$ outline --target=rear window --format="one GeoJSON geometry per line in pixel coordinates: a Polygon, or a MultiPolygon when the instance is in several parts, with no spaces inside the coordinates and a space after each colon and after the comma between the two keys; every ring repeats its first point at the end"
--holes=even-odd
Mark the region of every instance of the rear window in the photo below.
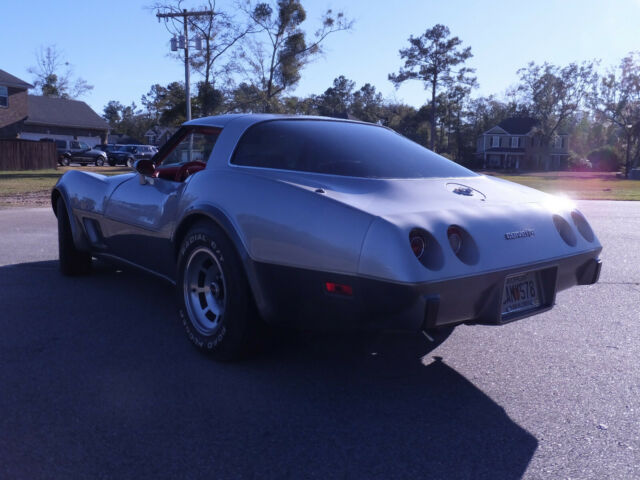
{"type": "Polygon", "coordinates": [[[379,126],[344,122],[316,120],[276,120],[257,124],[249,128],[239,142],[231,162],[236,165],[368,178],[412,178],[476,176],[472,171],[444,158],[392,131],[379,126]]]}

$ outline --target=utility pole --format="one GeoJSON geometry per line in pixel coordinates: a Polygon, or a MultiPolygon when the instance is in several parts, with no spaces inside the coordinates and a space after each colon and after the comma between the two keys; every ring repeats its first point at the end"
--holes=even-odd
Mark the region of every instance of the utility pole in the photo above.
{"type": "MultiPolygon", "coordinates": [[[[160,22],[161,17],[162,19],[182,17],[183,25],[183,39],[180,39],[180,43],[179,48],[184,48],[185,62],[185,82],[186,104],[186,119],[187,121],[191,120],[190,72],[189,65],[189,50],[188,27],[188,17],[209,15],[212,16],[215,14],[212,10],[188,12],[185,8],[182,12],[166,13],[157,13],[156,16],[160,22]]],[[[178,46],[176,45],[175,36],[171,43],[172,47],[172,51],[176,51],[178,46]]]]}

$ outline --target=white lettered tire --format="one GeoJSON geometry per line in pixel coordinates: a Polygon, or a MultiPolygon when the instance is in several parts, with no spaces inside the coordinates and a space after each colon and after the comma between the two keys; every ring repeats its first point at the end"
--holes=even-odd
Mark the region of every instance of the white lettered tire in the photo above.
{"type": "Polygon", "coordinates": [[[233,360],[248,352],[254,344],[257,336],[260,321],[242,265],[231,242],[220,228],[209,221],[197,224],[189,230],[183,241],[178,254],[177,291],[180,308],[179,315],[188,337],[196,347],[219,360],[233,360]]]}

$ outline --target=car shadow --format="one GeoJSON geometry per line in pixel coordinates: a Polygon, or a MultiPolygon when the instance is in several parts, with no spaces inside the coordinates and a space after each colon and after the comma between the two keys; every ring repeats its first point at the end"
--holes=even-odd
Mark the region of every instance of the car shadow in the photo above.
{"type": "Polygon", "coordinates": [[[189,344],[177,319],[173,287],[154,278],[97,263],[91,276],[70,278],[59,275],[56,262],[47,261],[0,267],[0,332],[0,432],[0,477],[5,478],[177,478],[458,478],[521,479],[537,447],[537,439],[511,420],[502,408],[437,355],[420,335],[287,332],[258,356],[231,365],[210,361],[189,344]]]}

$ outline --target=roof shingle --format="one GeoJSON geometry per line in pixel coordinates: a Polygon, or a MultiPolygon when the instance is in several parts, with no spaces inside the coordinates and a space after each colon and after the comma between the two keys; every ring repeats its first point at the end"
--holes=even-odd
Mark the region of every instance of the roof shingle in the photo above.
{"type": "Polygon", "coordinates": [[[18,88],[27,90],[25,89],[33,88],[33,85],[30,84],[12,75],[5,71],[0,69],[0,85],[18,88]]]}
{"type": "Polygon", "coordinates": [[[538,122],[536,119],[529,117],[511,117],[504,120],[497,125],[510,134],[524,135],[530,132],[532,128],[538,124],[538,122]]]}
{"type": "Polygon", "coordinates": [[[106,121],[88,106],[85,102],[81,101],[52,97],[28,95],[28,117],[25,124],[49,125],[65,127],[92,128],[90,129],[108,130],[109,127],[106,121]]]}

